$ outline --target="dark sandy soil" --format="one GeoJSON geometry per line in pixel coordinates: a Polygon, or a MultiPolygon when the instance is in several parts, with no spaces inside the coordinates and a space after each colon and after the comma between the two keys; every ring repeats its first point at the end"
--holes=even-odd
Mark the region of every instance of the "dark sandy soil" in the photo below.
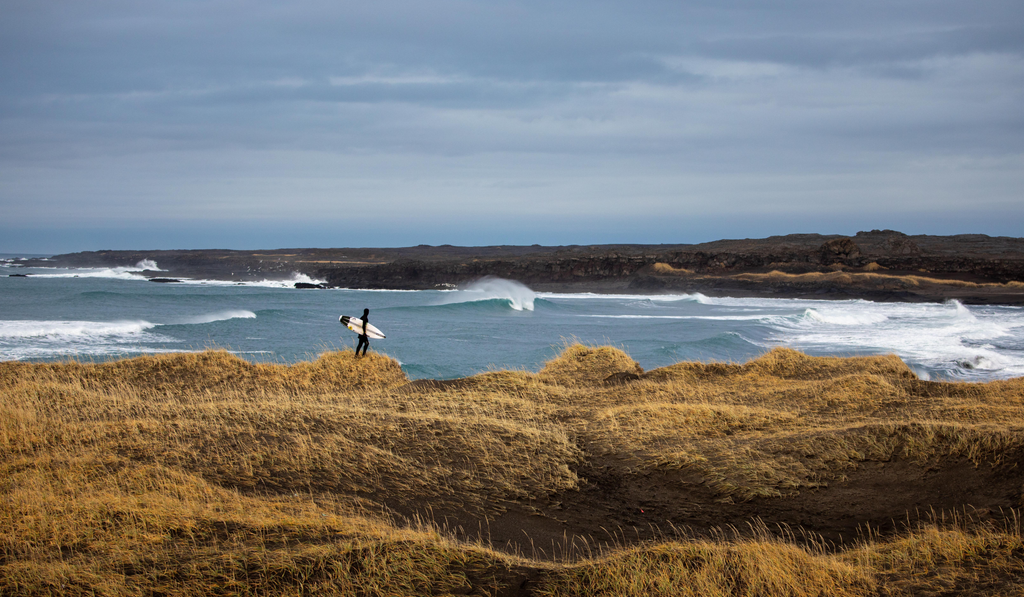
{"type": "MultiPolygon", "coordinates": [[[[715,537],[753,534],[752,524],[764,523],[770,531],[804,540],[828,542],[835,548],[848,547],[869,531],[887,536],[938,513],[968,515],[977,522],[998,519],[1018,506],[1020,475],[1009,467],[980,467],[963,460],[924,464],[904,461],[865,464],[848,474],[846,479],[824,488],[792,496],[735,503],[721,503],[700,479],[681,471],[654,470],[637,475],[625,472],[611,463],[596,463],[583,473],[589,482],[582,491],[552,496],[546,503],[533,505],[536,511],[513,510],[486,522],[484,537],[499,547],[542,558],[581,557],[599,549],[659,539],[686,537],[715,537]]],[[[467,529],[468,536],[476,537],[479,521],[454,511],[443,518],[447,527],[467,529]]]]}
{"type": "MultiPolygon", "coordinates": [[[[690,470],[660,467],[638,470],[623,457],[590,455],[575,471],[585,481],[580,489],[551,494],[535,501],[505,504],[502,512],[485,514],[445,503],[389,499],[385,503],[400,520],[426,516],[461,538],[488,542],[498,549],[540,559],[574,560],[626,545],[675,538],[716,538],[753,535],[764,530],[798,541],[806,541],[836,549],[850,547],[868,534],[886,536],[900,533],[922,521],[956,517],[978,524],[1005,523],[1024,505],[1024,450],[1014,448],[1000,454],[997,461],[974,462],[962,456],[893,457],[883,460],[866,458],[816,489],[797,489],[778,497],[744,500],[721,497],[700,474],[690,470]]],[[[412,399],[421,393],[465,390],[472,382],[466,379],[432,380],[415,380],[398,390],[412,399]]],[[[918,404],[939,403],[951,391],[948,383],[911,381],[907,385],[918,404]]]]}
{"type": "Polygon", "coordinates": [[[578,473],[587,480],[582,490],[551,495],[543,501],[510,507],[506,512],[489,517],[459,509],[430,505],[429,510],[417,510],[415,501],[387,504],[399,520],[429,517],[442,528],[468,540],[481,540],[497,549],[540,559],[572,560],[647,541],[686,538],[715,538],[754,535],[766,526],[769,532],[797,540],[826,544],[835,549],[850,547],[869,533],[884,536],[904,531],[918,522],[942,516],[968,518],[978,523],[1002,521],[1020,507],[1021,455],[1015,455],[1010,464],[977,466],[963,458],[922,463],[914,461],[866,462],[829,486],[779,498],[760,498],[747,501],[723,501],[696,475],[679,470],[630,471],[614,461],[592,461],[578,473]]]}

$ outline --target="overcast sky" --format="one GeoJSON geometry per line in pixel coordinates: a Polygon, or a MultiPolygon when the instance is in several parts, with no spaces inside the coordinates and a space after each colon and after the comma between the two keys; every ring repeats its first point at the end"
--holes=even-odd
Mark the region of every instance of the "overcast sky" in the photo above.
{"type": "Polygon", "coordinates": [[[453,0],[389,1],[0,0],[0,252],[60,252],[113,248],[245,248],[508,244],[679,243],[803,232],[850,234],[879,227],[930,234],[978,233],[1024,237],[1024,1],[756,1],[524,2],[453,0]]]}

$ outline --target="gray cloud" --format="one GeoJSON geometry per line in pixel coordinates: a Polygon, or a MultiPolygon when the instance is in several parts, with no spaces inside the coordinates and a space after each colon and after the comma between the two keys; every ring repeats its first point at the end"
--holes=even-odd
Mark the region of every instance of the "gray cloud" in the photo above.
{"type": "Polygon", "coordinates": [[[207,2],[7,2],[0,24],[0,201],[8,238],[26,238],[23,231],[78,226],[109,230],[166,225],[199,230],[197,222],[215,220],[253,229],[251,246],[274,246],[261,222],[281,222],[280,240],[306,227],[341,221],[354,210],[378,219],[391,236],[364,237],[352,243],[389,245],[429,242],[613,242],[629,229],[632,242],[685,242],[696,238],[799,231],[852,232],[861,224],[920,232],[1007,232],[1007,214],[1020,214],[1019,189],[1024,187],[1024,7],[1018,2],[880,2],[855,3],[667,2],[487,3],[464,0],[364,3],[234,1],[207,2]],[[538,227],[538,218],[572,219],[573,225],[538,227]],[[440,239],[435,227],[446,225],[451,238],[440,239]],[[438,222],[428,229],[407,222],[438,222]]]}

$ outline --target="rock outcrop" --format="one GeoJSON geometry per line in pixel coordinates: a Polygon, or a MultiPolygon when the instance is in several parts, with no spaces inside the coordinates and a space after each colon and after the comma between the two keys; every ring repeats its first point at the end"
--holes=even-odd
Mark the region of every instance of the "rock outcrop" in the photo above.
{"type": "Polygon", "coordinates": [[[942,300],[950,297],[969,302],[995,302],[1024,304],[1020,283],[1024,281],[1024,239],[981,235],[910,236],[891,230],[874,230],[853,236],[798,234],[760,239],[726,240],[691,245],[500,246],[482,247],[424,246],[384,249],[289,249],[258,251],[201,250],[187,251],[101,251],[60,255],[32,265],[83,267],[133,266],[144,260],[156,261],[165,277],[245,281],[290,278],[294,272],[304,274],[329,287],[400,289],[452,288],[488,275],[517,280],[539,290],[612,292],[626,290],[638,292],[695,291],[713,294],[832,297],[860,296],[877,300],[942,300]],[[826,274],[847,271],[852,278],[811,277],[807,274],[826,274]]]}

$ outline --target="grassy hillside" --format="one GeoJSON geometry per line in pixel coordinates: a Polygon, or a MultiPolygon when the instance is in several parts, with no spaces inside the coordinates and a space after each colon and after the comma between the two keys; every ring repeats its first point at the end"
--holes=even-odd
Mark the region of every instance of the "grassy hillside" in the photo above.
{"type": "Polygon", "coordinates": [[[684,363],[646,372],[617,348],[572,345],[539,372],[495,371],[460,380],[409,382],[394,359],[325,352],[315,362],[292,365],[252,364],[220,351],[138,358],[102,364],[0,364],[0,594],[205,595],[209,594],[476,595],[762,595],[1024,594],[1024,551],[1016,511],[1024,494],[1024,379],[977,384],[921,382],[897,357],[814,358],[780,348],[744,365],[684,363]]]}

